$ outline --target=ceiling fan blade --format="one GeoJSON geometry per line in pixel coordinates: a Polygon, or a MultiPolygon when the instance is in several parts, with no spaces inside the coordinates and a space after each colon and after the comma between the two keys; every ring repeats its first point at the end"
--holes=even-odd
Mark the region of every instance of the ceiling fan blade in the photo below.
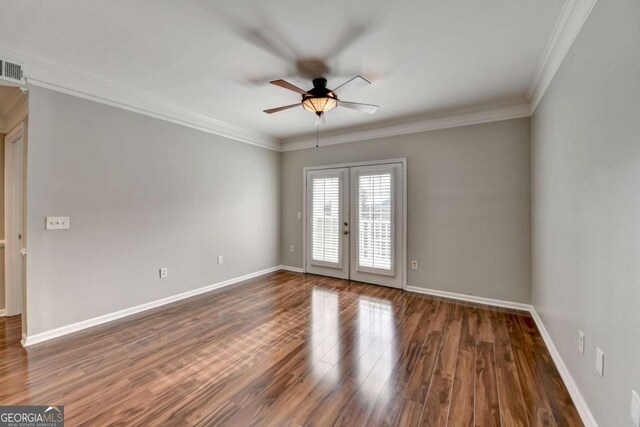
{"type": "Polygon", "coordinates": [[[338,101],[339,106],[348,108],[371,114],[375,113],[380,106],[370,104],[358,103],[342,101],[338,101]]]}
{"type": "Polygon", "coordinates": [[[327,58],[334,58],[340,55],[348,47],[353,44],[361,38],[368,32],[371,30],[371,23],[363,22],[353,22],[347,30],[330,49],[325,56],[327,58]]]}
{"type": "Polygon", "coordinates": [[[272,84],[296,92],[300,94],[305,94],[308,93],[304,90],[284,80],[280,79],[269,82],[272,84]]]}
{"type": "Polygon", "coordinates": [[[264,51],[269,53],[282,60],[289,62],[295,59],[295,55],[293,55],[284,47],[280,46],[275,42],[272,39],[268,34],[260,30],[245,26],[247,27],[239,28],[239,32],[243,38],[264,51]]]}
{"type": "Polygon", "coordinates": [[[333,92],[338,94],[343,93],[348,90],[349,90],[369,85],[372,83],[360,75],[359,75],[347,81],[333,90],[333,92]]]}
{"type": "Polygon", "coordinates": [[[265,113],[270,114],[285,110],[296,107],[301,106],[301,103],[295,103],[297,104],[293,104],[265,110],[263,110],[265,113]]]}

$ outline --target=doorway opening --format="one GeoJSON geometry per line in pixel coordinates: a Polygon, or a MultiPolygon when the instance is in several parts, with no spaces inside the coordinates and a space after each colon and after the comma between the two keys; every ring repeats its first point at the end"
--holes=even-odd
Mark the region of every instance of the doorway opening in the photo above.
{"type": "Polygon", "coordinates": [[[304,168],[304,272],[403,289],[406,285],[406,158],[390,160],[304,168]]]}
{"type": "Polygon", "coordinates": [[[25,185],[28,102],[26,88],[0,83],[0,143],[4,145],[0,150],[0,156],[4,156],[0,164],[0,178],[3,182],[0,188],[3,194],[0,198],[3,207],[0,211],[3,217],[0,243],[1,263],[2,269],[0,276],[0,322],[5,322],[6,330],[14,334],[16,340],[23,339],[26,329],[25,269],[26,247],[24,220],[26,198],[24,197],[25,185]]]}

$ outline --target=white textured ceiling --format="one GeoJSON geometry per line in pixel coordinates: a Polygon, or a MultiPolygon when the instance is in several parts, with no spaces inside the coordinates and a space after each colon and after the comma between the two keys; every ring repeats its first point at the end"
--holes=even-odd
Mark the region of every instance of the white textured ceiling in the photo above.
{"type": "Polygon", "coordinates": [[[194,112],[281,139],[314,132],[313,115],[299,108],[267,116],[261,110],[297,102],[298,94],[268,84],[269,79],[284,78],[308,90],[310,82],[296,72],[295,61],[320,58],[329,66],[329,87],[336,86],[357,73],[373,81],[373,85],[343,94],[344,100],[378,104],[382,107],[374,116],[339,108],[327,114],[326,130],[366,126],[382,122],[434,114],[440,111],[492,103],[523,100],[562,7],[562,0],[341,0],[310,1],[306,0],[234,1],[113,0],[0,1],[0,48],[35,57],[142,92],[194,112]]]}

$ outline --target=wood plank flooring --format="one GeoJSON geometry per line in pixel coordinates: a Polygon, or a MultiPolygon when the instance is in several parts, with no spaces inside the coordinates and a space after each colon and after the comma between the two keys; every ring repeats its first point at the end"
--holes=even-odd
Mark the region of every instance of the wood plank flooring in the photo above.
{"type": "Polygon", "coordinates": [[[406,426],[582,426],[578,414],[532,318],[526,313],[457,303],[393,289],[316,276],[279,272],[26,349],[20,346],[20,317],[0,318],[0,405],[37,404],[65,405],[66,425],[188,425],[271,426],[334,425],[357,426],[399,425],[406,426]]]}

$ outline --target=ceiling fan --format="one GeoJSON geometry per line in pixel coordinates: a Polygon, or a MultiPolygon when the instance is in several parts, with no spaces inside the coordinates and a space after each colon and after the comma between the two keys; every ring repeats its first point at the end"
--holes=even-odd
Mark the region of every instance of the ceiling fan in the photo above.
{"type": "Polygon", "coordinates": [[[338,98],[338,95],[346,91],[346,90],[371,84],[372,83],[361,76],[356,76],[332,90],[327,88],[327,81],[324,77],[313,78],[313,89],[306,91],[282,79],[271,81],[271,84],[296,92],[302,96],[301,102],[293,104],[270,109],[264,110],[265,113],[270,114],[289,109],[301,106],[305,109],[312,112],[316,115],[316,125],[325,121],[325,113],[339,106],[344,107],[371,114],[375,113],[379,106],[370,104],[359,103],[343,101],[338,98]]]}

